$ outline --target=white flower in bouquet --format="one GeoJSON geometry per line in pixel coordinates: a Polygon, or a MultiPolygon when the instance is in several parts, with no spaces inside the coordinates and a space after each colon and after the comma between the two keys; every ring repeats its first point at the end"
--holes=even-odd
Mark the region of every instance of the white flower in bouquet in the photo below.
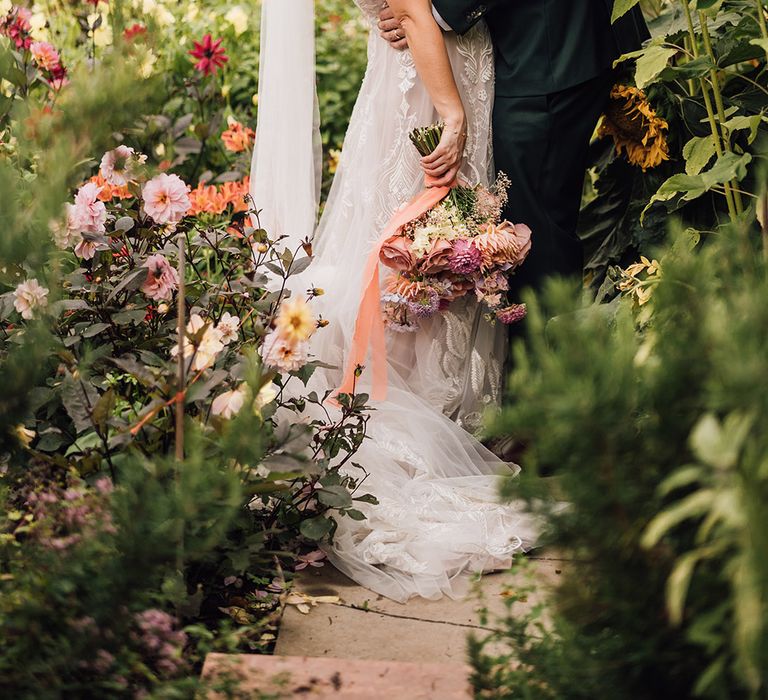
{"type": "Polygon", "coordinates": [[[47,288],[41,286],[37,280],[33,278],[19,284],[13,293],[15,309],[27,320],[33,319],[35,310],[46,306],[49,292],[47,288]]]}

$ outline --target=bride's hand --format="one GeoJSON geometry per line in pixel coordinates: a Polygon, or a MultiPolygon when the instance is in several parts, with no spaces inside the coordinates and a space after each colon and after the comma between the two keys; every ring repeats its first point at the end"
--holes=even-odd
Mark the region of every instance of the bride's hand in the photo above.
{"type": "Polygon", "coordinates": [[[464,111],[446,120],[440,144],[433,153],[423,158],[421,162],[423,170],[433,181],[432,186],[447,186],[453,183],[457,176],[463,161],[467,137],[467,123],[464,111]]]}

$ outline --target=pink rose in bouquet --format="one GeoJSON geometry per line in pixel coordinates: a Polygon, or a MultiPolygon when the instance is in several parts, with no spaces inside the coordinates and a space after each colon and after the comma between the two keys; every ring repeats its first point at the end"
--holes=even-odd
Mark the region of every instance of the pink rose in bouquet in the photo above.
{"type": "Polygon", "coordinates": [[[438,238],[432,245],[430,249],[422,259],[419,264],[419,269],[421,273],[428,275],[434,275],[449,269],[451,259],[453,255],[453,247],[450,242],[438,238]]]}
{"type": "Polygon", "coordinates": [[[392,237],[385,242],[381,249],[380,256],[381,262],[389,268],[399,271],[409,271],[415,267],[416,260],[411,249],[411,241],[398,234],[392,237]]]}

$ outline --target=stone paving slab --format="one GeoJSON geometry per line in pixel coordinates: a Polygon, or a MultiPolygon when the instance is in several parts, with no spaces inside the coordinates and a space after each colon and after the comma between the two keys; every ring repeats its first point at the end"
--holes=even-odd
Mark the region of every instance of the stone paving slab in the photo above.
{"type": "MultiPolygon", "coordinates": [[[[464,600],[447,600],[431,601],[415,598],[405,604],[396,603],[359,586],[327,564],[324,568],[306,570],[297,577],[296,590],[310,596],[338,596],[339,603],[317,605],[306,615],[289,605],[284,612],[275,653],[279,655],[346,658],[366,660],[413,661],[457,664],[465,661],[467,637],[471,631],[482,636],[483,628],[480,624],[478,598],[472,594],[464,600]]],[[[550,585],[556,583],[567,561],[554,558],[540,558],[532,561],[531,567],[537,589],[524,603],[518,603],[514,609],[522,612],[543,600],[550,585]]],[[[500,573],[484,576],[479,585],[483,598],[482,604],[492,614],[504,614],[506,607],[502,592],[507,586],[524,585],[519,574],[500,573]]]]}
{"type": "MultiPolygon", "coordinates": [[[[238,692],[245,698],[256,699],[269,696],[270,700],[300,698],[346,700],[469,700],[472,696],[468,680],[469,668],[461,664],[444,665],[413,662],[399,663],[384,661],[363,661],[350,659],[211,654],[207,657],[203,677],[210,680],[225,675],[239,681],[238,692]]],[[[214,694],[209,696],[210,700],[224,697],[214,694]]]]}

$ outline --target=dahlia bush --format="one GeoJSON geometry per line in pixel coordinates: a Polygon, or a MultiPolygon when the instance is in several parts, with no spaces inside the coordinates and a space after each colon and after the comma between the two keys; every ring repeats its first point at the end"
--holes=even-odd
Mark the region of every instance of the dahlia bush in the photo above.
{"type": "Polygon", "coordinates": [[[290,603],[293,571],[324,563],[316,542],[332,534],[339,517],[362,517],[354,501],[368,501],[362,467],[342,474],[366,434],[366,397],[342,398],[342,413],[310,420],[305,409],[326,397],[300,391],[322,358],[309,357],[308,340],[326,324],[312,309],[317,288],[292,298],[274,289],[310,262],[303,248],[287,250],[258,225],[258,206],[247,196],[257,61],[250,18],[230,7],[223,16],[213,12],[221,3],[115,2],[0,5],[0,65],[6,68],[0,101],[0,209],[3,213],[0,284],[0,485],[3,514],[0,521],[0,694],[18,698],[192,696],[204,655],[211,650],[269,651],[282,607],[290,603]]]}

